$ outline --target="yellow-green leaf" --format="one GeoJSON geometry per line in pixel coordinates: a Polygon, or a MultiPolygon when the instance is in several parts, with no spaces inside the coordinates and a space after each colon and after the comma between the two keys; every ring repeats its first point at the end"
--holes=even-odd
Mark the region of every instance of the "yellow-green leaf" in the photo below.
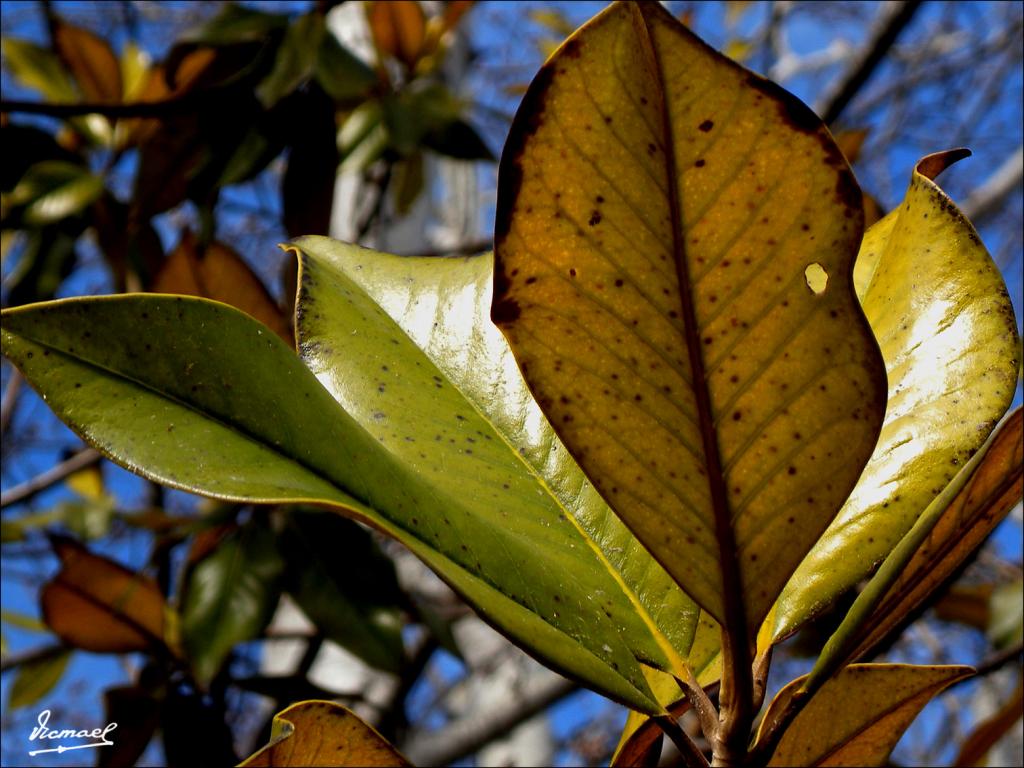
{"type": "Polygon", "coordinates": [[[14,709],[31,705],[43,698],[60,680],[63,675],[72,654],[71,650],[57,647],[53,651],[19,665],[14,679],[8,692],[8,709],[14,709]]]}
{"type": "Polygon", "coordinates": [[[853,292],[852,264],[862,233],[861,193],[847,165],[819,119],[795,97],[713,52],[656,3],[620,3],[605,10],[565,42],[534,79],[513,125],[499,171],[494,318],[509,339],[527,381],[558,434],[620,517],[685,590],[718,621],[731,611],[733,624],[752,637],[788,578],[844,501],[874,445],[884,408],[884,369],[853,292]]]}
{"type": "Polygon", "coordinates": [[[1019,361],[1019,343],[1013,311],[1002,276],[972,226],[932,179],[951,163],[969,154],[964,149],[930,155],[916,165],[903,203],[866,233],[854,276],[859,295],[886,362],[890,391],[885,422],[875,451],[845,506],[791,579],[780,599],[774,634],[778,638],[787,635],[868,574],[884,558],[987,437],[1012,400],[1019,361]]]}
{"type": "Polygon", "coordinates": [[[308,767],[381,766],[411,766],[408,760],[402,755],[374,729],[349,710],[333,702],[312,700],[296,703],[278,713],[273,720],[270,743],[239,764],[245,768],[304,766],[308,767]]]}
{"type": "MultiPolygon", "coordinates": [[[[859,639],[849,656],[852,660],[862,657],[884,640],[908,615],[951,576],[971,553],[975,551],[1022,497],[1022,459],[1024,436],[1022,432],[1022,412],[1019,407],[999,429],[986,453],[963,487],[932,525],[907,564],[900,569],[899,575],[872,612],[872,619],[858,629],[859,639]]],[[[923,515],[918,525],[929,523],[923,515]]],[[[965,467],[963,472],[971,472],[971,467],[965,467]]]]}
{"type": "MultiPolygon", "coordinates": [[[[949,685],[974,673],[969,666],[917,666],[893,664],[850,665],[824,685],[789,726],[769,762],[768,766],[882,766],[901,735],[931,699],[949,685]]],[[[804,678],[799,678],[782,689],[770,705],[763,721],[771,722],[802,684],[804,678]]]]}

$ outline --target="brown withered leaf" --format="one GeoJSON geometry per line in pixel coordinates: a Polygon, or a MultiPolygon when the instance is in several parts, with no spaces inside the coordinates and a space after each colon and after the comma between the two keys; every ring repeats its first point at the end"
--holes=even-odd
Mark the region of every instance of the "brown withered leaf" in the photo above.
{"type": "Polygon", "coordinates": [[[281,311],[260,280],[234,250],[219,241],[200,248],[194,235],[186,229],[178,245],[168,258],[153,283],[153,292],[190,295],[214,299],[235,306],[266,325],[288,343],[292,344],[292,332],[281,311]]]}
{"type": "Polygon", "coordinates": [[[120,653],[157,650],[173,652],[175,645],[168,622],[169,609],[161,592],[152,579],[129,570],[112,560],[92,553],[82,545],[67,537],[52,535],[51,544],[63,567],[54,578],[44,586],[41,596],[42,616],[47,626],[69,646],[98,653],[120,653]]]}

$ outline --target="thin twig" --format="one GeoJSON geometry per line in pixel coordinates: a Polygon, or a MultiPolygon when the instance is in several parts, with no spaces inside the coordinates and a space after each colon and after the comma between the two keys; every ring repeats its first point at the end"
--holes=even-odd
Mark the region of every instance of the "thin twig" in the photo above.
{"type": "Polygon", "coordinates": [[[1006,196],[1020,186],[1024,175],[1024,146],[1019,146],[984,183],[973,191],[960,207],[965,216],[975,224],[987,215],[997,212],[1006,196]]]}
{"type": "Polygon", "coordinates": [[[439,730],[415,735],[404,747],[403,751],[416,765],[447,765],[461,758],[474,753],[491,742],[508,734],[513,728],[539,714],[558,701],[580,689],[577,683],[552,674],[527,679],[515,699],[504,700],[499,706],[478,711],[445,726],[439,730]]]}
{"type": "Polygon", "coordinates": [[[2,402],[0,402],[0,433],[6,432],[12,418],[23,378],[17,369],[13,369],[6,388],[3,395],[2,402]]]}
{"type": "Polygon", "coordinates": [[[111,118],[151,117],[157,118],[194,113],[223,100],[223,94],[216,90],[189,92],[183,95],[158,101],[130,102],[116,104],[93,102],[59,103],[19,100],[0,100],[0,112],[43,115],[60,118],[69,118],[92,114],[98,114],[111,118]]]}
{"type": "Polygon", "coordinates": [[[831,125],[837,120],[847,106],[873,74],[878,66],[882,62],[899,35],[911,20],[922,3],[922,0],[904,0],[891,13],[868,42],[849,70],[829,96],[824,99],[822,108],[818,110],[826,124],[831,125]]]}
{"type": "Polygon", "coordinates": [[[667,735],[679,751],[687,768],[708,768],[709,764],[703,753],[682,729],[674,717],[670,715],[662,715],[653,718],[658,727],[667,735]]]}
{"type": "Polygon", "coordinates": [[[719,728],[719,713],[703,688],[695,678],[692,671],[689,667],[684,666],[684,678],[676,678],[683,689],[691,705],[697,713],[703,735],[709,744],[713,744],[719,728]]]}
{"type": "Polygon", "coordinates": [[[67,650],[66,646],[59,644],[54,644],[30,650],[23,653],[10,655],[4,658],[0,664],[0,673],[8,671],[22,665],[51,658],[67,650]]]}
{"type": "Polygon", "coordinates": [[[82,450],[48,470],[27,481],[16,486],[0,496],[0,508],[26,501],[38,493],[65,479],[69,476],[98,462],[102,457],[99,452],[91,448],[87,448],[82,450]]]}

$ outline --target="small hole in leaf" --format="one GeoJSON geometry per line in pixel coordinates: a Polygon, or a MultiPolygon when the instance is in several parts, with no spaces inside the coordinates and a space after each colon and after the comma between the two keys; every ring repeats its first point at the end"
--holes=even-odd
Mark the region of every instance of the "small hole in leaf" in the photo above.
{"type": "Polygon", "coordinates": [[[810,290],[817,295],[821,295],[826,289],[829,276],[825,269],[819,263],[815,262],[807,266],[805,270],[805,280],[810,290]]]}

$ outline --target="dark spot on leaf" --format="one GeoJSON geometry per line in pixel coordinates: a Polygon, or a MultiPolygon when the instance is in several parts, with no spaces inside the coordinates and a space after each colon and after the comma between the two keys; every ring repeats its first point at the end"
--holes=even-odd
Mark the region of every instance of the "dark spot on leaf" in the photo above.
{"type": "Polygon", "coordinates": [[[706,163],[704,159],[699,159],[695,161],[694,165],[699,168],[704,167],[706,163]]]}
{"type": "Polygon", "coordinates": [[[602,218],[601,213],[596,209],[591,212],[590,217],[588,221],[589,226],[595,226],[601,222],[602,218]]]}
{"type": "Polygon", "coordinates": [[[700,131],[705,132],[709,132],[714,126],[714,122],[709,119],[705,119],[698,127],[700,131]]]}

